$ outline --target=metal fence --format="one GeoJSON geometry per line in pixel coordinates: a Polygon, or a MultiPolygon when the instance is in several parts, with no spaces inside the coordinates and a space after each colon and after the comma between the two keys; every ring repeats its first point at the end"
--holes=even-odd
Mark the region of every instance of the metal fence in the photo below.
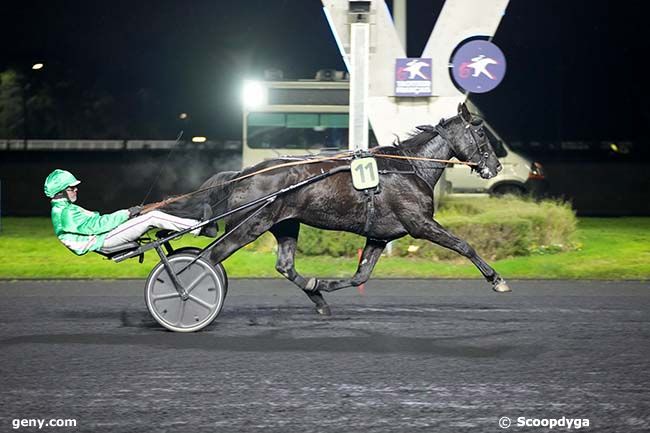
{"type": "MultiPolygon", "coordinates": [[[[170,149],[176,145],[176,140],[61,140],[44,140],[0,139],[0,151],[20,151],[31,150],[35,151],[50,150],[127,150],[170,149]]],[[[214,141],[209,140],[201,143],[196,143],[183,141],[179,143],[179,146],[187,149],[217,149],[232,150],[241,149],[241,141],[236,140],[214,141]]]]}

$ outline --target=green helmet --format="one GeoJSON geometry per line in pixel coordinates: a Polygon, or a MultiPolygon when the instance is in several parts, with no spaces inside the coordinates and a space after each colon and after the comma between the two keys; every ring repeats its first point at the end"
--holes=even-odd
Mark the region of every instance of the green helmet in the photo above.
{"type": "Polygon", "coordinates": [[[54,197],[58,193],[64,190],[70,186],[75,186],[81,183],[78,181],[73,174],[65,170],[57,169],[48,175],[45,181],[44,188],[45,195],[50,198],[54,197]]]}

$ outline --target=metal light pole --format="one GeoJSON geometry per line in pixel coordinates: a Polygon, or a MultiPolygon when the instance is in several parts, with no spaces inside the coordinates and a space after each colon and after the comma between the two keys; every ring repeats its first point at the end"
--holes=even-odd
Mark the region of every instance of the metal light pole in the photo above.
{"type": "Polygon", "coordinates": [[[27,81],[22,87],[22,100],[23,122],[23,149],[27,149],[28,124],[27,93],[31,84],[27,81]]]}
{"type": "Polygon", "coordinates": [[[370,29],[369,18],[371,5],[371,1],[349,1],[350,31],[350,71],[349,122],[349,150],[368,150],[368,135],[369,125],[367,107],[370,41],[370,29]]]}

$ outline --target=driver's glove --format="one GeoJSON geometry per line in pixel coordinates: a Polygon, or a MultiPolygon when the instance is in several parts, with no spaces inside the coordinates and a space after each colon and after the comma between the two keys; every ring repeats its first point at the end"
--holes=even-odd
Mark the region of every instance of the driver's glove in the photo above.
{"type": "Polygon", "coordinates": [[[143,208],[142,206],[133,206],[128,209],[129,214],[129,218],[132,218],[138,215],[142,212],[143,208]]]}

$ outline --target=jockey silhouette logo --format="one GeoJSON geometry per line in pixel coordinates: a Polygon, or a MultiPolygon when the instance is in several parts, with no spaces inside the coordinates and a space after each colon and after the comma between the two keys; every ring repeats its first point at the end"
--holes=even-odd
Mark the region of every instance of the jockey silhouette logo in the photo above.
{"type": "Polygon", "coordinates": [[[463,45],[457,50],[452,59],[452,75],[457,85],[465,91],[476,93],[483,93],[494,89],[501,81],[504,78],[506,66],[505,57],[499,48],[491,42],[480,40],[474,40],[463,45]]]}

